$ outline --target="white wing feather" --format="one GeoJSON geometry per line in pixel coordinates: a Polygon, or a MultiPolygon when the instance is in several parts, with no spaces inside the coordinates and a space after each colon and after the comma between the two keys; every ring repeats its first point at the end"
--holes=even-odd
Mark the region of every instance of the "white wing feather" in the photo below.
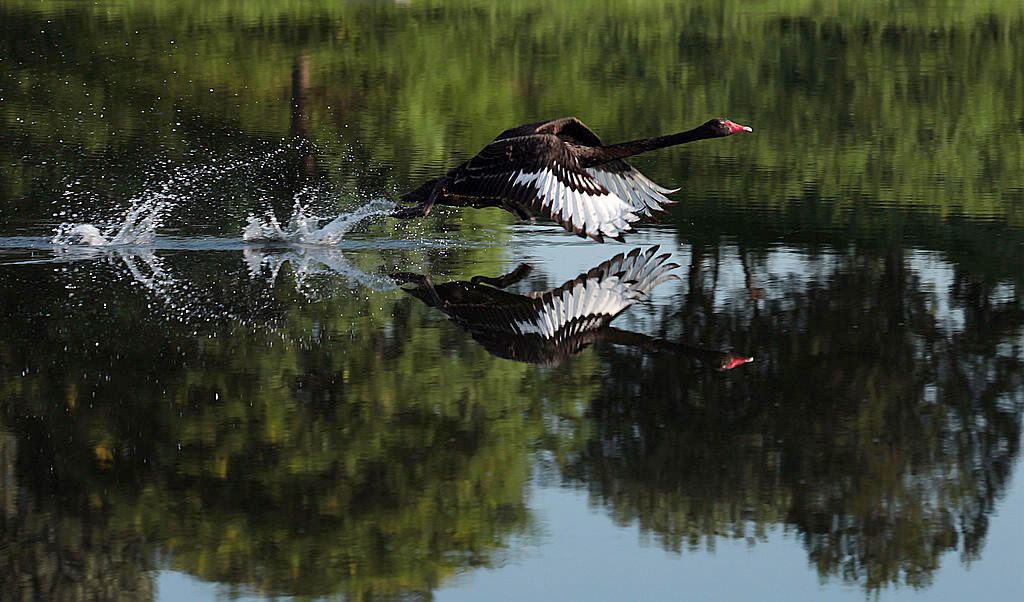
{"type": "Polygon", "coordinates": [[[586,172],[608,190],[629,204],[632,211],[650,216],[655,211],[662,210],[662,206],[672,204],[676,202],[664,196],[678,191],[680,189],[670,189],[662,187],[652,181],[637,170],[632,168],[623,172],[613,172],[596,168],[585,168],[586,172]]]}
{"type": "MultiPolygon", "coordinates": [[[[592,190],[605,190],[599,193],[584,190],[577,190],[564,182],[554,172],[546,167],[534,172],[519,171],[511,179],[512,185],[527,186],[532,188],[543,206],[573,228],[592,236],[606,235],[613,238],[619,236],[621,230],[629,230],[628,223],[639,219],[635,205],[627,202],[602,185],[593,175],[587,174],[593,181],[587,183],[592,190]]],[[[587,177],[580,174],[580,179],[587,177]]]]}

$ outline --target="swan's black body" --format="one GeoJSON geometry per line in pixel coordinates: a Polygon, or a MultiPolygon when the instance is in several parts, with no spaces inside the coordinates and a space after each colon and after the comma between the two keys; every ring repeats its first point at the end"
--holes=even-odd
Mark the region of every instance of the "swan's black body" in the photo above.
{"type": "Polygon", "coordinates": [[[677,191],[659,187],[626,163],[623,158],[660,148],[752,130],[724,119],[712,119],[694,130],[605,146],[598,136],[577,119],[571,117],[524,125],[504,131],[474,157],[440,177],[403,196],[400,200],[417,205],[394,212],[393,217],[407,218],[427,215],[434,204],[477,207],[500,207],[525,220],[536,212],[552,219],[567,230],[602,241],[605,236],[622,241],[622,233],[631,230],[630,223],[674,203],[664,195],[677,191]]]}

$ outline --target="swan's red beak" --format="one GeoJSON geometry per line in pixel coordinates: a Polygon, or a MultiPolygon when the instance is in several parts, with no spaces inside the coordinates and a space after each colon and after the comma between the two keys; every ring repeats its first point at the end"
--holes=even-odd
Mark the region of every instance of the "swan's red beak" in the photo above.
{"type": "Polygon", "coordinates": [[[724,371],[729,370],[744,364],[755,361],[753,357],[747,357],[732,355],[730,354],[721,365],[720,369],[724,371]]]}
{"type": "Polygon", "coordinates": [[[743,132],[751,132],[753,131],[751,127],[738,124],[728,120],[726,120],[726,124],[730,127],[730,134],[734,133],[743,132]]]}

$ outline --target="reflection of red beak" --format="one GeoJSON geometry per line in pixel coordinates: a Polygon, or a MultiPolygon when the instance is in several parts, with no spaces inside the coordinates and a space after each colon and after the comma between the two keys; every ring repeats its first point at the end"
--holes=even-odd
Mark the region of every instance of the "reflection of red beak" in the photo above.
{"type": "Polygon", "coordinates": [[[721,370],[729,370],[741,365],[755,361],[753,357],[746,357],[731,355],[729,355],[726,361],[722,363],[721,370]]]}
{"type": "Polygon", "coordinates": [[[730,127],[730,133],[747,132],[753,132],[752,128],[748,126],[744,126],[728,120],[726,120],[726,124],[730,127]]]}

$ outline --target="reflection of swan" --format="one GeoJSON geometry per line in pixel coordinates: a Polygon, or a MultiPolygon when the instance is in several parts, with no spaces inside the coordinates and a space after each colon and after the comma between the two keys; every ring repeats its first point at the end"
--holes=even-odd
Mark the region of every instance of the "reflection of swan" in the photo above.
{"type": "Polygon", "coordinates": [[[665,195],[676,191],[657,186],[623,159],[653,150],[704,139],[727,136],[752,129],[724,119],[713,119],[689,131],[609,145],[604,145],[598,136],[578,119],[571,117],[524,125],[506,130],[471,159],[403,196],[401,200],[418,204],[393,212],[392,217],[407,218],[426,216],[435,203],[455,206],[500,207],[525,220],[533,211],[552,219],[569,231],[601,241],[606,236],[621,241],[623,232],[631,231],[630,223],[671,203],[665,195]]]}
{"type": "MultiPolygon", "coordinates": [[[[678,265],[667,262],[669,254],[656,255],[658,246],[643,253],[637,248],[624,255],[620,254],[552,290],[521,295],[507,292],[502,289],[523,279],[532,269],[524,263],[508,274],[497,278],[478,276],[468,282],[458,281],[435,285],[425,276],[405,273],[392,276],[397,280],[417,285],[403,290],[445,313],[462,326],[490,352],[501,357],[534,363],[556,364],[601,339],[703,357],[700,350],[610,328],[609,323],[618,315],[663,282],[677,277],[670,272],[678,265]]],[[[713,365],[727,369],[739,364],[712,359],[713,365]]]]}

